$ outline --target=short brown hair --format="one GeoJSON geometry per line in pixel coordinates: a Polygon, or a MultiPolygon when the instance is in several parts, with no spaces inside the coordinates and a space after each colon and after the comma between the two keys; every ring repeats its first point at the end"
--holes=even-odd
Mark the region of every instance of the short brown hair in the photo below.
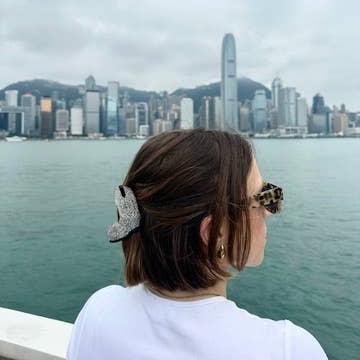
{"type": "Polygon", "coordinates": [[[250,226],[248,208],[240,205],[248,202],[247,179],[253,159],[252,145],[240,135],[217,130],[198,129],[174,130],[151,137],[144,143],[136,155],[123,184],[130,187],[134,191],[141,215],[140,232],[134,234],[127,240],[123,241],[123,250],[125,258],[125,279],[129,287],[146,281],[155,287],[171,291],[178,290],[192,290],[211,287],[222,277],[231,277],[231,273],[221,268],[217,254],[218,240],[222,223],[228,224],[228,235],[226,253],[230,264],[240,271],[245,265],[250,251],[250,226]],[[209,234],[208,245],[200,237],[200,223],[206,215],[212,215],[209,234]]]}

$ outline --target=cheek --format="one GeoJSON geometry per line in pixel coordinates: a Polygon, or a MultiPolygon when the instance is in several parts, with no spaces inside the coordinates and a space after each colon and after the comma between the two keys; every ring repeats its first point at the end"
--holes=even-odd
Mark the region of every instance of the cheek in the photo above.
{"type": "Polygon", "coordinates": [[[262,260],[263,254],[266,241],[266,227],[265,222],[263,216],[250,216],[251,232],[251,244],[249,258],[249,265],[255,266],[260,264],[262,260]]]}

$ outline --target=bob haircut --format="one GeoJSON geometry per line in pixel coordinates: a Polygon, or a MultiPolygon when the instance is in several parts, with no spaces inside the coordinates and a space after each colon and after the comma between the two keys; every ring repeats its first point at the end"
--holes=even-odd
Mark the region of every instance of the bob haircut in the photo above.
{"type": "Polygon", "coordinates": [[[248,259],[251,237],[248,205],[247,180],[253,160],[253,150],[249,142],[240,135],[218,130],[208,130],[198,128],[164,132],[150,138],[144,143],[136,155],[126,176],[123,184],[130,187],[135,194],[141,216],[139,232],[135,233],[122,243],[125,260],[125,281],[130,287],[144,282],[157,288],[169,290],[192,290],[211,287],[221,278],[229,278],[233,275],[222,268],[218,255],[218,240],[222,223],[228,230],[228,237],[225,241],[225,249],[228,262],[239,271],[243,269],[248,259]],[[212,215],[207,243],[203,241],[200,235],[200,225],[203,218],[212,215]]]}

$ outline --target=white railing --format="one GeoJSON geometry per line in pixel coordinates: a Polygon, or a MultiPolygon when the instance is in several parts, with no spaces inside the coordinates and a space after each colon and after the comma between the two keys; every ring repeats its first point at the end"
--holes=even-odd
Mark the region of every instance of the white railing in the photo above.
{"type": "Polygon", "coordinates": [[[0,359],[25,360],[65,360],[67,347],[73,325],[69,323],[43,317],[9,309],[0,307],[0,359]]]}

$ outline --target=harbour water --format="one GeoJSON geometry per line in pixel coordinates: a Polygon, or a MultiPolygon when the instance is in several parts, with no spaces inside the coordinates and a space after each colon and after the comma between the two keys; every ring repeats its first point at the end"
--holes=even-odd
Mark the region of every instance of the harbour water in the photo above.
{"type": "MultiPolygon", "coordinates": [[[[117,140],[111,141],[30,141],[14,143],[0,142],[0,306],[67,321],[73,322],[86,299],[97,289],[114,283],[123,284],[120,244],[109,244],[106,237],[106,227],[115,220],[115,207],[113,201],[113,188],[121,182],[134,155],[145,140],[117,140]]],[[[253,141],[263,178],[283,187],[285,196],[284,211],[279,215],[270,217],[268,224],[268,240],[263,265],[257,268],[247,268],[230,282],[227,296],[240,306],[260,316],[276,319],[288,319],[310,331],[320,342],[330,359],[358,359],[360,347],[360,198],[359,190],[360,170],[360,139],[316,139],[294,140],[260,139],[253,141]]]]}

